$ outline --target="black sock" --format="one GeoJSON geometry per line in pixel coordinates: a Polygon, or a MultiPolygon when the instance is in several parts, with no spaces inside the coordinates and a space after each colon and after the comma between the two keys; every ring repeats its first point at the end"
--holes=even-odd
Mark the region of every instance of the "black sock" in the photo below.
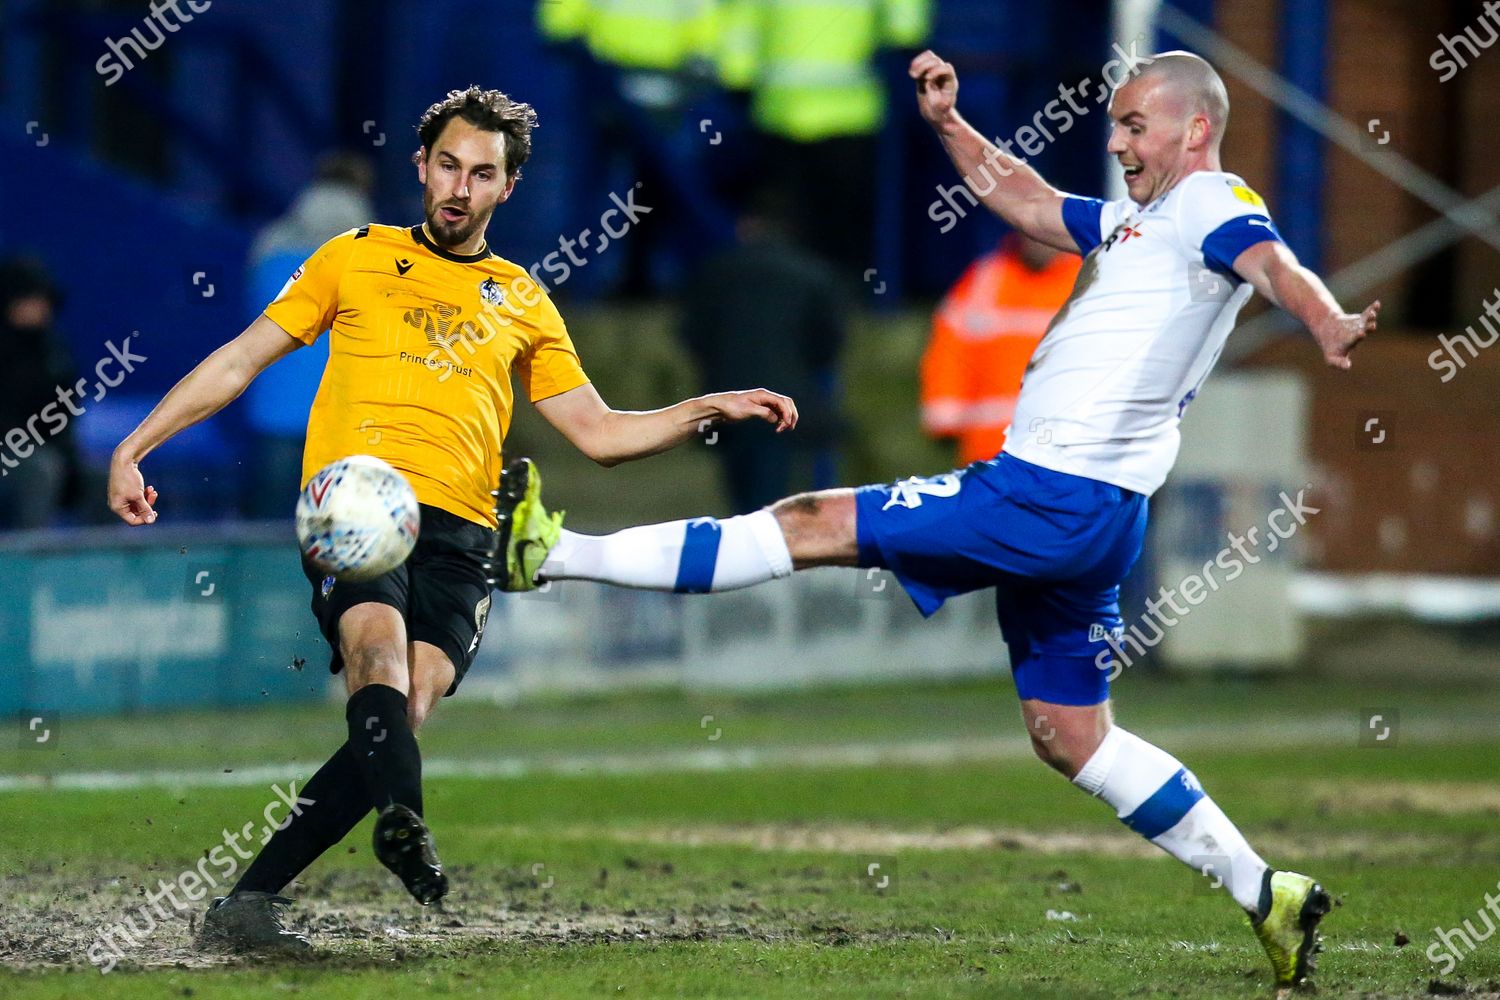
{"type": "Polygon", "coordinates": [[[277,830],[234,887],[234,891],[258,891],[278,893],[318,857],[345,837],[370,810],[370,799],[354,753],[346,741],[296,795],[304,801],[299,813],[289,814],[287,826],[277,830]]]}
{"type": "Polygon", "coordinates": [[[377,811],[392,803],[399,803],[422,815],[421,764],[419,749],[406,714],[407,696],[384,684],[369,684],[350,697],[346,710],[349,739],[372,804],[377,811]]]}

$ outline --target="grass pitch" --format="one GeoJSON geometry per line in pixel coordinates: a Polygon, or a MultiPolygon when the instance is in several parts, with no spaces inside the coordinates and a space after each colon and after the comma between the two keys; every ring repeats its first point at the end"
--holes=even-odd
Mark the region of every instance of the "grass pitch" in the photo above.
{"type": "MultiPolygon", "coordinates": [[[[84,957],[100,928],[121,921],[161,879],[173,881],[275,798],[269,784],[305,776],[343,737],[338,708],[65,722],[52,748],[0,749],[0,996],[27,997],[709,996],[722,997],[1264,997],[1268,970],[1243,917],[1225,896],[1121,827],[1109,812],[1031,759],[1006,682],[757,696],[658,694],[504,708],[452,699],[423,734],[428,814],[455,888],[441,909],[420,910],[371,858],[368,821],[294,885],[293,924],[313,935],[317,956],[301,964],[232,961],[194,953],[189,940],[202,906],[174,912],[103,978],[84,957]]],[[[1480,942],[1451,969],[1428,960],[1436,929],[1473,923],[1500,880],[1500,688],[1383,687],[1305,681],[1189,683],[1138,675],[1116,684],[1121,722],[1179,755],[1272,863],[1316,874],[1337,897],[1318,978],[1320,996],[1407,997],[1500,992],[1500,937],[1480,942]],[[1384,742],[1363,731],[1372,705],[1397,724],[1384,742]]]]}

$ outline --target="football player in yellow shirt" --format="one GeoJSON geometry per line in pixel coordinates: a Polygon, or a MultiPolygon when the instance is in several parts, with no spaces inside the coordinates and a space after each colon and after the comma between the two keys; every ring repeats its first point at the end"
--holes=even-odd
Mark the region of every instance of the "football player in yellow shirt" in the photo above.
{"type": "MultiPolygon", "coordinates": [[[[267,365],[328,333],[331,352],[308,422],[302,482],[330,462],[357,452],[382,458],[409,478],[422,509],[420,539],[407,563],[369,582],[336,581],[303,560],[312,591],[312,608],[333,651],[331,669],[346,681],[348,739],[306,785],[288,822],[269,839],[229,895],[215,900],[204,920],[203,943],[239,950],[306,950],[310,942],[281,923],[286,884],[375,809],[375,854],[423,905],[443,897],[448,884],[423,817],[417,730],[442,697],[455,691],[478,648],[489,607],[496,518],[491,492],[501,480],[500,451],[512,415],[512,373],[542,415],[584,454],[606,466],[658,453],[687,441],[709,422],[764,419],[783,431],[796,425],[793,401],[764,389],[708,395],[650,412],[613,411],[590,384],[555,306],[524,269],[489,252],[484,233],[496,207],[510,197],[531,149],[534,109],[497,91],[471,87],[430,106],[418,125],[417,175],[424,188],[425,223],[408,228],[371,225],[335,237],[314,253],[257,320],[186,375],[116,449],[111,463],[108,506],[129,525],[155,524],[157,492],[146,484],[138,465],[154,448],[230,403],[267,365]]],[[[531,463],[521,459],[507,472],[505,489],[536,493],[531,463]]]]}

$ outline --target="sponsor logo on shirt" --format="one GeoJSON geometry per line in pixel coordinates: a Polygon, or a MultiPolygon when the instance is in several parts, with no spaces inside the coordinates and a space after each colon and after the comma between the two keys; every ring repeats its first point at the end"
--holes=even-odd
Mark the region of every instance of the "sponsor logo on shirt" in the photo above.
{"type": "Polygon", "coordinates": [[[1102,244],[1102,251],[1107,252],[1118,242],[1122,244],[1129,241],[1130,237],[1139,237],[1143,235],[1143,226],[1137,221],[1121,223],[1102,244]]]}
{"type": "Polygon", "coordinates": [[[1104,641],[1111,638],[1118,642],[1122,639],[1124,632],[1124,624],[1108,626],[1097,622],[1090,625],[1089,636],[1089,641],[1104,641]]]}
{"type": "Polygon", "coordinates": [[[463,311],[461,306],[432,301],[429,306],[413,308],[404,313],[403,319],[406,324],[423,331],[430,343],[437,347],[450,347],[461,338],[480,340],[484,335],[478,324],[470,320],[458,320],[463,311]]]}

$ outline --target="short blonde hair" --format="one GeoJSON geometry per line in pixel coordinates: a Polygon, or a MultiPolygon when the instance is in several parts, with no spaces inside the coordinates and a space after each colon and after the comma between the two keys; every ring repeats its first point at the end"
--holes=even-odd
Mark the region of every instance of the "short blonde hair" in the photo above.
{"type": "Polygon", "coordinates": [[[1204,114],[1209,120],[1215,146],[1221,140],[1229,118],[1229,101],[1226,88],[1220,76],[1210,63],[1196,54],[1180,50],[1175,50],[1154,55],[1149,63],[1142,67],[1136,79],[1157,78],[1163,80],[1184,97],[1192,114],[1204,114]]]}

